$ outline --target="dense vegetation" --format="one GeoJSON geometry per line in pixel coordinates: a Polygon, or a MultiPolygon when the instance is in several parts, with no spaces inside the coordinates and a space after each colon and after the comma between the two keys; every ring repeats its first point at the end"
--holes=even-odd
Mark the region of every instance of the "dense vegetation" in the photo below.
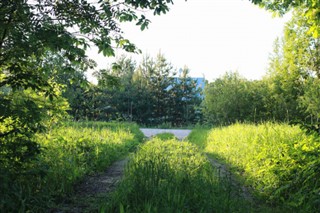
{"type": "MultiPolygon", "coordinates": [[[[171,126],[179,126],[197,123],[202,120],[200,105],[202,98],[201,88],[197,88],[197,82],[189,76],[189,68],[180,69],[179,74],[176,73],[173,67],[160,52],[155,59],[149,56],[145,56],[142,63],[137,66],[135,61],[125,57],[121,57],[111,66],[106,69],[95,72],[98,82],[98,86],[92,86],[87,98],[81,102],[76,99],[76,103],[69,101],[73,107],[69,112],[76,119],[102,120],[106,121],[111,120],[133,121],[143,125],[154,126],[165,123],[171,126]]],[[[76,94],[81,97],[81,89],[76,94]]]]}
{"type": "MultiPolygon", "coordinates": [[[[146,56],[140,65],[127,58],[122,58],[106,69],[96,71],[98,85],[90,84],[84,75],[86,71],[96,66],[95,62],[86,56],[86,50],[93,44],[106,56],[114,56],[115,47],[130,52],[140,52],[133,43],[123,37],[119,22],[135,22],[143,31],[150,22],[144,12],[151,9],[157,16],[169,11],[172,0],[112,0],[108,1],[50,0],[0,0],[0,194],[0,210],[6,212],[43,212],[63,200],[66,195],[72,193],[73,185],[86,175],[107,167],[110,163],[134,150],[143,137],[137,126],[132,124],[80,123],[57,124],[62,119],[105,121],[116,120],[137,122],[144,125],[153,125],[181,126],[204,121],[209,125],[227,125],[239,122],[283,121],[299,124],[307,130],[308,135],[296,127],[275,124],[253,125],[236,125],[226,128],[209,131],[205,129],[194,131],[188,139],[211,155],[227,163],[242,177],[245,184],[252,186],[256,194],[281,210],[316,212],[319,208],[319,136],[313,133],[320,133],[320,8],[320,0],[283,1],[255,0],[250,1],[281,15],[293,8],[292,20],[286,25],[283,38],[277,40],[270,61],[269,72],[262,80],[250,81],[234,73],[228,73],[206,86],[203,103],[186,66],[177,77],[171,64],[160,53],[155,59],[146,56]]],[[[241,199],[231,198],[231,184],[224,182],[210,165],[207,158],[194,146],[172,140],[163,142],[173,135],[161,135],[152,141],[140,147],[139,152],[132,158],[123,181],[110,201],[101,206],[101,210],[107,209],[125,211],[222,211],[250,211],[250,205],[241,199]]]]}
{"type": "Polygon", "coordinates": [[[320,185],[319,181],[320,171],[320,162],[319,158],[320,148],[320,144],[319,137],[314,135],[307,135],[296,126],[291,126],[284,124],[278,124],[267,123],[259,125],[237,124],[227,127],[203,130],[204,129],[195,130],[189,135],[189,140],[197,144],[207,153],[212,157],[219,159],[230,166],[234,173],[238,174],[239,178],[243,180],[246,185],[252,187],[253,193],[267,202],[278,210],[300,212],[317,212],[320,207],[319,199],[320,185]],[[202,135],[207,135],[200,140],[202,135]]]}
{"type": "Polygon", "coordinates": [[[169,140],[163,140],[156,138],[140,146],[138,152],[131,157],[125,172],[124,178],[110,200],[105,201],[102,205],[100,210],[106,212],[240,212],[248,212],[251,207],[250,203],[243,198],[238,194],[237,189],[232,186],[228,177],[220,175],[217,169],[214,169],[205,155],[201,153],[197,147],[187,142],[181,142],[173,139],[169,140]]]}
{"type": "MultiPolygon", "coordinates": [[[[37,0],[33,1],[17,0],[0,1],[0,116],[0,163],[2,192],[11,193],[7,187],[11,187],[9,178],[16,179],[38,169],[34,162],[44,150],[37,139],[36,134],[45,132],[60,119],[66,116],[65,112],[71,104],[61,95],[69,93],[73,100],[79,101],[80,97],[72,96],[74,90],[63,90],[68,87],[79,91],[78,84],[84,88],[88,83],[84,76],[85,71],[95,67],[95,62],[87,57],[86,50],[91,45],[96,45],[105,56],[113,56],[115,47],[130,52],[138,52],[134,44],[124,38],[120,28],[119,22],[135,22],[142,30],[147,27],[150,21],[143,14],[143,10],[152,10],[156,16],[167,12],[172,1],[101,1],[37,0]]],[[[17,181],[17,189],[12,191],[12,193],[19,192],[19,188],[28,186],[17,181]]],[[[17,193],[13,195],[23,202],[26,198],[17,193]]],[[[8,205],[13,208],[14,202],[5,203],[1,198],[1,205],[8,205]]],[[[1,196],[12,196],[1,192],[1,196]]]]}
{"type": "Polygon", "coordinates": [[[1,212],[14,212],[18,211],[23,212],[29,211],[36,212],[44,212],[63,201],[65,197],[73,192],[73,186],[82,179],[84,175],[103,170],[116,160],[127,155],[131,151],[142,141],[143,135],[139,130],[137,125],[121,123],[96,123],[70,123],[53,128],[48,134],[39,134],[36,138],[37,143],[41,146],[42,152],[36,159],[24,165],[26,169],[25,173],[11,171],[16,168],[1,168],[0,173],[1,180],[0,184],[1,194],[1,201],[0,206],[1,212]]]}
{"type": "Polygon", "coordinates": [[[242,77],[236,73],[228,73],[209,84],[205,90],[204,111],[207,122],[211,124],[226,125],[238,122],[248,122],[275,121],[299,123],[311,130],[320,131],[319,121],[320,109],[319,96],[320,86],[320,39],[309,34],[311,26],[307,18],[303,16],[303,11],[297,10],[293,12],[292,20],[287,23],[284,30],[284,36],[276,41],[274,47],[274,51],[270,58],[269,70],[266,76],[261,80],[250,81],[242,77]]]}

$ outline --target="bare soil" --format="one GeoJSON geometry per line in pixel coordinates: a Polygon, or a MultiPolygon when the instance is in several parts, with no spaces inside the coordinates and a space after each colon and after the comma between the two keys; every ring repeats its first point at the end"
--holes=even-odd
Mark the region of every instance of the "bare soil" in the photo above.
{"type": "Polygon", "coordinates": [[[57,208],[54,209],[50,212],[61,213],[67,213],[94,212],[98,212],[98,202],[106,197],[110,192],[114,191],[122,176],[124,171],[125,166],[128,161],[128,158],[114,162],[111,166],[107,168],[105,172],[99,173],[85,177],[84,180],[75,186],[74,196],[68,199],[62,204],[57,208]]]}
{"type": "Polygon", "coordinates": [[[249,188],[245,187],[246,186],[241,185],[234,175],[233,175],[228,167],[229,166],[227,166],[212,158],[208,157],[209,160],[211,164],[214,168],[218,170],[219,174],[220,177],[229,179],[234,188],[239,189],[238,193],[236,196],[240,195],[242,197],[251,202],[253,202],[253,198],[250,192],[249,188]]]}

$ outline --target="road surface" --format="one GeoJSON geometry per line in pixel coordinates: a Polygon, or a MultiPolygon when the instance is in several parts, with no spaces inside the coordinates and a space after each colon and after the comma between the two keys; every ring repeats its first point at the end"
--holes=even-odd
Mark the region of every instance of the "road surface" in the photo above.
{"type": "Polygon", "coordinates": [[[140,128],[140,129],[144,134],[145,136],[149,138],[157,134],[162,133],[171,133],[175,135],[179,140],[181,140],[188,136],[191,131],[191,130],[172,129],[154,129],[144,128],[140,128]]]}

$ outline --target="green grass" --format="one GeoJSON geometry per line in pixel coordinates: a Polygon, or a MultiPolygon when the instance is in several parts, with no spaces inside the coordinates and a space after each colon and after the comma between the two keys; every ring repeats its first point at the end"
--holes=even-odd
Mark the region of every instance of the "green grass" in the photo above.
{"type": "Polygon", "coordinates": [[[36,212],[43,212],[63,201],[66,196],[72,194],[74,184],[81,180],[85,175],[106,169],[111,163],[127,155],[130,151],[134,151],[138,145],[143,139],[143,135],[140,131],[137,125],[125,123],[83,122],[81,123],[67,123],[53,129],[47,134],[38,135],[38,141],[43,150],[40,156],[31,165],[28,173],[14,179],[10,178],[10,174],[1,174],[1,187],[3,190],[0,205],[1,212],[23,212],[27,211],[36,212]]]}
{"type": "Polygon", "coordinates": [[[194,145],[187,142],[182,142],[175,140],[170,140],[164,141],[158,138],[155,138],[150,141],[140,146],[138,152],[132,156],[125,171],[124,178],[117,189],[113,194],[110,199],[105,201],[100,208],[101,212],[203,212],[249,212],[251,207],[249,203],[236,194],[239,193],[233,187],[228,177],[223,177],[219,176],[219,172],[213,168],[206,156],[194,145]]]}
{"type": "Polygon", "coordinates": [[[100,212],[271,212],[317,212],[320,208],[320,140],[317,136],[307,135],[297,127],[284,124],[276,124],[268,123],[259,125],[237,124],[227,127],[211,129],[197,127],[187,138],[192,143],[177,141],[171,133],[160,134],[144,144],[140,144],[144,138],[137,125],[126,123],[85,122],[77,123],[71,122],[52,129],[48,134],[38,135],[38,141],[44,150],[30,166],[27,173],[14,177],[2,170],[0,174],[1,181],[0,185],[1,189],[0,212],[43,212],[52,209],[73,193],[73,187],[86,175],[103,170],[113,162],[135,151],[131,156],[123,178],[115,192],[105,198],[100,206],[100,212]],[[218,169],[212,167],[206,155],[226,163],[239,179],[247,186],[252,188],[253,192],[259,199],[267,202],[268,208],[262,203],[252,203],[243,198],[239,189],[230,175],[222,176],[218,169]]]}
{"type": "Polygon", "coordinates": [[[169,133],[165,132],[166,133],[160,133],[154,136],[154,138],[160,139],[160,140],[164,141],[172,139],[176,139],[175,135],[173,133],[169,133]]]}
{"type": "Polygon", "coordinates": [[[201,148],[203,150],[206,146],[207,142],[207,138],[210,131],[210,128],[202,127],[196,127],[196,128],[192,130],[190,134],[188,135],[187,140],[201,148]]]}
{"type": "Polygon", "coordinates": [[[237,124],[228,127],[212,129],[208,134],[207,139],[201,140],[196,139],[199,135],[203,135],[203,130],[195,130],[188,139],[201,146],[205,152],[231,166],[231,168],[244,182],[247,186],[251,186],[258,197],[266,200],[272,206],[278,207],[287,211],[304,212],[318,212],[320,208],[320,141],[318,136],[307,135],[297,127],[284,124],[277,124],[268,123],[259,125],[237,124]]]}

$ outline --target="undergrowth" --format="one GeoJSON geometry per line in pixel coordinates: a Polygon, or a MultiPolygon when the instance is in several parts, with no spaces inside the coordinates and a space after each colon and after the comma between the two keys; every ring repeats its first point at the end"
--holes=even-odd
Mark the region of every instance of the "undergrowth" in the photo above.
{"type": "Polygon", "coordinates": [[[191,133],[189,140],[195,142],[203,148],[205,152],[229,165],[247,185],[253,188],[256,195],[262,199],[267,200],[270,206],[278,207],[284,211],[305,212],[319,212],[320,206],[320,138],[315,135],[307,135],[296,126],[291,126],[284,124],[265,123],[260,125],[237,124],[227,127],[211,129],[208,133],[208,138],[203,140],[195,140],[201,135],[203,135],[203,130],[198,129],[191,133]]]}
{"type": "Polygon", "coordinates": [[[1,168],[0,176],[1,180],[0,184],[1,194],[0,206],[1,212],[44,212],[62,202],[66,196],[72,193],[74,185],[84,177],[84,175],[103,170],[113,162],[118,159],[126,155],[136,147],[143,140],[143,135],[139,130],[138,126],[134,124],[119,123],[89,122],[83,122],[81,123],[67,123],[53,129],[49,133],[38,135],[37,140],[41,146],[42,152],[29,166],[28,172],[17,176],[12,174],[9,169],[1,168]]]}

